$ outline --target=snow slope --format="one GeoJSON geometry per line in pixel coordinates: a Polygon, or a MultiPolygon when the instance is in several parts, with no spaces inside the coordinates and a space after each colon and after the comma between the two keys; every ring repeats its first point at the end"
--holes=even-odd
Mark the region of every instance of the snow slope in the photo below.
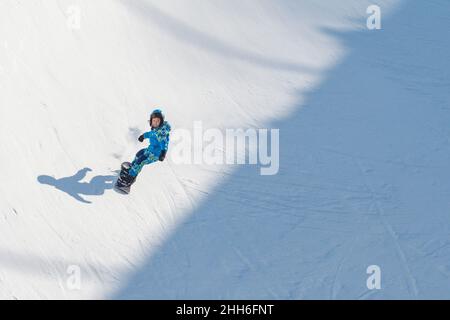
{"type": "Polygon", "coordinates": [[[448,6],[445,0],[423,1],[377,1],[383,12],[383,30],[370,31],[365,28],[369,1],[241,1],[57,0],[23,1],[3,0],[0,4],[0,163],[6,184],[0,185],[0,297],[8,299],[169,298],[450,298],[449,193],[449,111],[448,6]],[[135,139],[146,129],[148,113],[158,105],[164,109],[173,127],[191,129],[195,120],[202,120],[205,128],[281,128],[280,174],[263,178],[255,166],[176,165],[172,159],[144,169],[131,194],[125,197],[114,192],[111,185],[121,162],[129,159],[142,147],[135,139]],[[368,291],[366,267],[376,264],[382,269],[382,290],[368,291]],[[72,265],[81,268],[81,287],[75,290],[70,286],[72,265]],[[73,10],[81,12],[79,28],[72,24],[73,10]]]}

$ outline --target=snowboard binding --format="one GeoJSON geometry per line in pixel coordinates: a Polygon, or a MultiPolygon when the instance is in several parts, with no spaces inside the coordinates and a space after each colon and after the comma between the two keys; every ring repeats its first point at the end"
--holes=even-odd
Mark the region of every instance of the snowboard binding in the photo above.
{"type": "Polygon", "coordinates": [[[135,182],[136,178],[129,175],[129,171],[131,167],[131,163],[127,162],[123,162],[121,166],[121,170],[117,181],[115,186],[117,190],[123,193],[128,194],[133,183],[135,182]]]}

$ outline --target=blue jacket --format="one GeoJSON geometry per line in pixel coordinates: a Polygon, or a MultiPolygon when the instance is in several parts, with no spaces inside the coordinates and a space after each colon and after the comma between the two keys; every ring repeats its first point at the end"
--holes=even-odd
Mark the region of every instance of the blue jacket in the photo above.
{"type": "Polygon", "coordinates": [[[145,139],[149,139],[149,146],[146,151],[152,154],[157,157],[159,157],[162,150],[167,151],[168,149],[170,132],[171,128],[170,124],[166,121],[158,128],[154,128],[150,131],[145,133],[144,136],[145,139]]]}

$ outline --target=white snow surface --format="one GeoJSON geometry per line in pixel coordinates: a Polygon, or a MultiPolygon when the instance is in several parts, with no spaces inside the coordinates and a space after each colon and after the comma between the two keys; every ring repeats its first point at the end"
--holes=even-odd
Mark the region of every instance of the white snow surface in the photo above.
{"type": "Polygon", "coordinates": [[[0,0],[0,164],[2,176],[0,187],[0,299],[381,299],[450,298],[450,38],[449,1],[377,0],[382,12],[382,30],[367,30],[367,8],[373,1],[258,0],[157,0],[0,0]],[[154,108],[161,106],[173,128],[191,129],[197,119],[207,128],[280,128],[280,172],[275,176],[261,176],[256,165],[178,165],[168,155],[168,160],[144,168],[129,196],[118,195],[111,187],[122,161],[130,161],[141,147],[136,138],[148,128],[147,117],[154,108]],[[368,290],[366,269],[373,264],[381,267],[381,290],[368,290]],[[80,271],[80,287],[73,286],[74,269],[80,271]],[[79,10],[79,29],[72,18],[79,10]]]}

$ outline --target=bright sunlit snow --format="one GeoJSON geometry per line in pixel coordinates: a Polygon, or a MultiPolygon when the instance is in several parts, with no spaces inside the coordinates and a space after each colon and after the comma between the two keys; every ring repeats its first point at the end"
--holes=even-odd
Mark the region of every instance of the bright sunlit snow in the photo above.
{"type": "Polygon", "coordinates": [[[0,299],[377,299],[450,298],[450,36],[450,6],[447,0],[422,1],[390,0],[375,1],[381,9],[381,30],[367,28],[369,0],[318,1],[314,0],[169,0],[35,0],[31,1],[1,0],[0,7],[0,161],[2,180],[0,187],[0,299]],[[145,146],[136,139],[149,128],[147,120],[153,108],[162,108],[173,129],[191,132],[199,121],[205,129],[279,129],[279,169],[276,175],[261,176],[261,165],[178,164],[171,153],[177,142],[172,140],[166,161],[144,167],[128,196],[112,190],[122,161],[132,161],[136,152],[145,146]],[[367,284],[369,266],[378,266],[381,271],[381,289],[371,290],[367,284]]]}

